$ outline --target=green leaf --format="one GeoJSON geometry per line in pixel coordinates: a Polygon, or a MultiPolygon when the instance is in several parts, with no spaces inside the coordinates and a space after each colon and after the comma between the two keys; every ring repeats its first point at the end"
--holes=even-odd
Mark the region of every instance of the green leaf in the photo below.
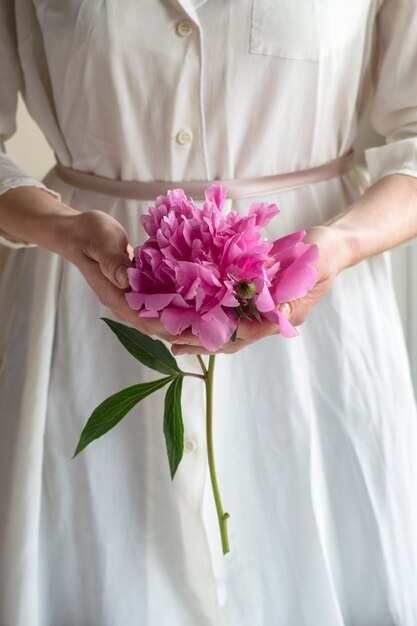
{"type": "Polygon", "coordinates": [[[237,329],[238,331],[237,327],[231,336],[229,341],[236,342],[237,338],[237,329]]]}
{"type": "Polygon", "coordinates": [[[248,302],[248,306],[250,311],[257,321],[260,322],[262,321],[260,315],[254,302],[253,299],[249,299],[248,302]]]}
{"type": "Polygon", "coordinates": [[[175,359],[162,341],[153,339],[134,328],[130,327],[107,318],[101,318],[111,329],[116,335],[125,348],[138,360],[145,365],[161,373],[171,375],[175,375],[182,373],[175,359]]]}
{"type": "Polygon", "coordinates": [[[94,440],[100,437],[117,425],[126,414],[138,403],[143,399],[172,381],[175,377],[171,376],[154,381],[135,385],[134,385],[118,392],[109,397],[100,404],[93,412],[86,424],[82,432],[76,449],[73,458],[79,454],[82,450],[94,440]]]}
{"type": "Polygon", "coordinates": [[[237,307],[235,309],[239,316],[250,321],[252,321],[251,317],[246,314],[241,307],[241,306],[237,307]]]}
{"type": "Polygon", "coordinates": [[[183,456],[184,440],[184,430],[181,405],[181,397],[183,377],[177,377],[168,388],[165,399],[164,419],[163,428],[170,467],[171,479],[173,479],[178,466],[183,456]]]}

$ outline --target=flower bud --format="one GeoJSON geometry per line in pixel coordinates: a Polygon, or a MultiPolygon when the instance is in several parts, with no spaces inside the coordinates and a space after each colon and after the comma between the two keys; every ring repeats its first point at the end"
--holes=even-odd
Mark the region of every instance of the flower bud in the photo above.
{"type": "Polygon", "coordinates": [[[253,281],[245,280],[241,280],[236,283],[235,287],[235,291],[238,297],[246,300],[251,299],[256,295],[256,286],[253,281]]]}

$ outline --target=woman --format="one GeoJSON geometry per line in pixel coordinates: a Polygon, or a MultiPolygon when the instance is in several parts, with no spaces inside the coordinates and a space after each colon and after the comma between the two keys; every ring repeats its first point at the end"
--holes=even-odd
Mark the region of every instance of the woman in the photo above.
{"type": "MultiPolygon", "coordinates": [[[[259,0],[208,1],[198,8],[189,0],[91,3],[81,0],[7,0],[1,4],[0,131],[5,140],[13,133],[17,89],[21,88],[30,113],[43,130],[64,169],[51,171],[43,183],[30,179],[2,154],[1,161],[0,227],[5,245],[14,246],[3,278],[0,335],[3,363],[1,378],[1,624],[5,626],[129,626],[133,625],[190,626],[417,626],[417,524],[417,434],[415,406],[386,251],[417,234],[417,123],[416,46],[417,8],[416,0],[324,0],[319,3],[259,0]],[[230,555],[222,557],[207,472],[202,385],[187,381],[184,391],[185,454],[174,480],[170,480],[162,432],[163,396],[155,394],[141,403],[119,427],[71,462],[78,435],[92,409],[111,393],[152,376],[117,345],[99,317],[112,312],[146,332],[174,341],[172,350],[188,368],[195,367],[192,352],[204,352],[189,333],[178,339],[165,335],[158,322],[140,321],[125,303],[126,269],[131,264],[126,244],[144,241],[138,219],[153,199],[138,201],[83,189],[62,179],[65,168],[113,180],[209,181],[302,172],[303,187],[258,198],[279,204],[283,214],[265,232],[270,239],[303,228],[320,247],[319,280],[308,296],[283,308],[294,325],[308,319],[297,339],[283,340],[269,324],[241,324],[238,343],[226,345],[222,352],[239,351],[217,359],[215,429],[217,466],[225,508],[229,511],[230,555]],[[328,163],[349,153],[359,122],[372,98],[372,122],[388,144],[365,152],[372,185],[365,193],[358,166],[328,178],[328,163]],[[304,169],[323,165],[316,183],[306,184],[304,169]]],[[[250,201],[244,198],[232,206],[245,213],[250,201]]]]}

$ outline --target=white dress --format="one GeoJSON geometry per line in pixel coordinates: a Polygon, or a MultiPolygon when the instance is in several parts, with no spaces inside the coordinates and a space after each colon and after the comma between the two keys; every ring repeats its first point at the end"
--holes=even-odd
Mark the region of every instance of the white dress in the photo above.
{"type": "MultiPolygon", "coordinates": [[[[214,433],[218,476],[225,510],[229,512],[230,555],[222,556],[207,467],[203,384],[187,378],[184,391],[185,455],[171,482],[162,428],[163,391],[145,400],[111,432],[71,460],[81,429],[93,408],[114,391],[155,376],[139,365],[120,345],[99,317],[109,315],[76,268],[57,255],[3,238],[12,249],[1,283],[0,346],[3,357],[0,384],[0,626],[417,626],[417,419],[407,359],[386,254],[371,258],[343,272],[300,329],[300,337],[288,340],[273,335],[233,356],[218,356],[216,367],[214,433]]],[[[30,112],[64,165],[110,178],[146,180],[182,180],[251,177],[304,169],[347,153],[355,138],[358,122],[371,98],[371,77],[377,81],[371,119],[388,144],[365,152],[371,180],[396,172],[417,176],[417,0],[209,0],[196,10],[190,0],[106,0],[0,0],[0,134],[5,140],[13,133],[17,90],[20,86],[30,112]]],[[[273,237],[323,222],[357,198],[365,179],[357,167],[348,175],[268,198],[283,209],[264,234],[273,237]]],[[[145,238],[137,219],[150,203],[116,199],[69,187],[50,172],[43,183],[80,211],[96,207],[116,217],[127,229],[133,246],[145,238]]],[[[27,177],[3,154],[0,161],[0,192],[21,185],[43,185],[27,177]]],[[[197,368],[194,357],[180,357],[183,365],[197,368]]],[[[234,207],[245,213],[250,201],[240,201],[234,207]]]]}

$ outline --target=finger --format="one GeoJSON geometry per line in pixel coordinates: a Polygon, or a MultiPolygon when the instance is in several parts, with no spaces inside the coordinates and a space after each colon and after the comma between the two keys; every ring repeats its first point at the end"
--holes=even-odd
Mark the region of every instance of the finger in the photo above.
{"type": "Polygon", "coordinates": [[[127,246],[127,253],[129,257],[130,261],[133,261],[134,257],[134,252],[133,247],[129,244],[127,246]]]}
{"type": "Polygon", "coordinates": [[[202,355],[215,354],[210,352],[201,346],[192,346],[188,345],[184,346],[173,343],[171,347],[171,351],[174,356],[187,355],[202,355]]]}
{"type": "Polygon", "coordinates": [[[129,287],[129,282],[127,273],[127,269],[134,266],[129,256],[129,246],[126,232],[117,222],[108,224],[100,224],[102,232],[93,239],[84,249],[84,253],[87,258],[94,261],[98,264],[103,275],[114,285],[120,289],[125,289],[129,287]]]}
{"type": "Polygon", "coordinates": [[[291,316],[291,307],[290,303],[287,302],[282,304],[278,307],[280,311],[287,320],[289,320],[291,316]]]}
{"type": "Polygon", "coordinates": [[[171,343],[176,337],[169,334],[161,322],[159,318],[151,318],[141,317],[127,305],[126,301],[123,301],[120,306],[122,307],[124,317],[126,321],[143,333],[150,336],[154,336],[167,342],[171,343]]]}
{"type": "Polygon", "coordinates": [[[304,297],[281,305],[280,305],[279,309],[284,316],[290,323],[293,326],[299,326],[304,322],[311,307],[310,296],[308,295],[304,297]]]}
{"type": "Polygon", "coordinates": [[[239,325],[237,336],[238,341],[240,339],[250,343],[269,335],[279,333],[279,328],[275,322],[271,322],[264,318],[260,323],[256,320],[246,321],[248,320],[241,319],[239,325]]]}
{"type": "Polygon", "coordinates": [[[100,258],[98,262],[103,275],[117,287],[120,289],[124,289],[128,288],[129,284],[127,269],[132,266],[129,258],[127,254],[122,254],[112,253],[100,258]]]}
{"type": "Polygon", "coordinates": [[[124,316],[120,314],[121,313],[113,309],[111,309],[112,313],[115,318],[121,322],[127,321],[124,316]]]}
{"type": "Polygon", "coordinates": [[[136,313],[127,304],[124,291],[117,287],[104,276],[98,263],[86,257],[79,268],[87,282],[98,297],[102,305],[107,306],[119,320],[129,322],[143,332],[145,332],[146,322],[140,322],[136,313]]]}
{"type": "Polygon", "coordinates": [[[172,343],[179,346],[192,346],[201,347],[201,343],[198,336],[194,335],[189,329],[178,335],[173,337],[172,343]]]}
{"type": "Polygon", "coordinates": [[[171,351],[174,356],[185,355],[202,355],[225,354],[232,354],[240,350],[250,344],[251,342],[246,341],[242,340],[238,340],[235,342],[228,342],[217,351],[212,353],[201,346],[189,346],[191,345],[184,346],[173,344],[171,347],[171,351]]]}
{"type": "Polygon", "coordinates": [[[143,318],[138,316],[137,312],[131,309],[126,300],[124,291],[117,287],[104,276],[97,262],[85,256],[82,261],[78,266],[87,282],[99,299],[102,305],[109,308],[117,319],[129,323],[143,333],[149,335],[154,335],[168,342],[174,341],[177,337],[169,334],[162,324],[159,318],[143,318]]]}

